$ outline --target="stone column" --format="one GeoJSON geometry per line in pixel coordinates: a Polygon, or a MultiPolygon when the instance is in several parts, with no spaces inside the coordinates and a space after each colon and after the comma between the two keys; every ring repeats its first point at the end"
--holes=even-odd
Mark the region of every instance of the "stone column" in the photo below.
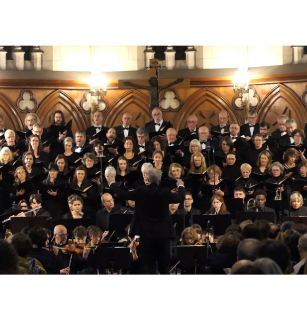
{"type": "Polygon", "coordinates": [[[185,51],[186,57],[186,65],[188,69],[194,69],[196,65],[196,48],[195,50],[194,46],[188,46],[187,50],[185,51]]]}
{"type": "Polygon", "coordinates": [[[40,71],[42,70],[42,56],[43,52],[40,48],[39,46],[33,46],[31,50],[31,60],[33,64],[35,70],[40,71]]]}
{"type": "Polygon", "coordinates": [[[5,46],[0,46],[0,70],[6,70],[6,57],[7,51],[6,51],[2,48],[5,46]]]}
{"type": "Polygon", "coordinates": [[[155,53],[152,48],[152,46],[146,46],[146,49],[144,50],[145,58],[145,68],[150,66],[150,60],[153,59],[154,59],[154,55],[155,53]]]}
{"type": "Polygon", "coordinates": [[[15,63],[17,70],[24,70],[24,56],[25,52],[23,51],[21,46],[15,46],[12,51],[13,59],[15,63]]]}
{"type": "Polygon", "coordinates": [[[167,48],[165,52],[165,61],[166,67],[168,70],[172,70],[175,66],[175,49],[174,51],[173,46],[167,46],[167,48]]]}
{"type": "Polygon", "coordinates": [[[303,57],[304,51],[304,46],[292,46],[293,50],[293,63],[296,64],[300,63],[300,62],[303,57]]]}

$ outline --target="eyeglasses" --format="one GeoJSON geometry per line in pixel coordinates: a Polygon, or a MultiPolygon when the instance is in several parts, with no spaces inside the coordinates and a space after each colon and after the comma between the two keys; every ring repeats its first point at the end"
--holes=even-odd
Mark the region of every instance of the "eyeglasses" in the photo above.
{"type": "Polygon", "coordinates": [[[220,204],[222,202],[218,201],[213,201],[212,204],[220,204]]]}

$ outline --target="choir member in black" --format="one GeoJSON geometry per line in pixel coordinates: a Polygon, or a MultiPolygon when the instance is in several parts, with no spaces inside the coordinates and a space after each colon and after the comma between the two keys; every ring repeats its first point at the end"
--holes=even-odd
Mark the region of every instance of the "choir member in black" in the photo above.
{"type": "MultiPolygon", "coordinates": [[[[87,128],[86,131],[86,136],[92,137],[93,136],[102,131],[103,132],[98,135],[101,136],[100,139],[105,135],[108,129],[108,128],[103,126],[103,115],[102,111],[101,111],[95,107],[94,107],[92,111],[93,119],[92,118],[93,124],[93,126],[87,128]]],[[[99,140],[98,138],[94,138],[89,140],[89,144],[93,144],[99,140]]]]}
{"type": "Polygon", "coordinates": [[[76,192],[70,189],[75,189],[82,198],[83,200],[83,207],[84,213],[92,219],[95,218],[98,206],[99,193],[98,192],[97,185],[93,183],[87,179],[87,175],[85,167],[81,165],[76,168],[73,178],[69,187],[69,195],[76,192]],[[84,192],[85,188],[87,190],[84,192]]]}
{"type": "Polygon", "coordinates": [[[240,126],[240,132],[241,136],[245,136],[245,138],[248,142],[255,134],[260,133],[260,127],[258,122],[257,124],[257,110],[255,109],[249,109],[247,113],[247,115],[248,123],[240,126]]]}
{"type": "Polygon", "coordinates": [[[164,164],[163,163],[163,151],[159,150],[156,150],[152,153],[153,163],[154,168],[158,169],[162,171],[162,177],[166,177],[168,173],[170,167],[164,164]]]}
{"type": "Polygon", "coordinates": [[[11,185],[14,181],[14,176],[13,159],[13,155],[11,151],[8,147],[3,147],[0,152],[0,167],[1,165],[0,171],[1,175],[2,173],[3,181],[6,183],[11,183],[11,185]],[[10,167],[9,171],[3,171],[1,168],[6,165],[7,165],[10,167]]]}
{"type": "Polygon", "coordinates": [[[72,206],[72,210],[66,213],[61,217],[64,219],[76,219],[89,218],[83,211],[83,199],[77,195],[74,195],[71,199],[72,206]]]}
{"type": "Polygon", "coordinates": [[[299,154],[297,150],[293,148],[288,148],[290,149],[287,149],[283,156],[284,162],[283,167],[287,170],[287,174],[285,174],[285,177],[289,177],[293,176],[294,172],[290,170],[293,168],[296,168],[298,159],[299,159],[299,154]]]}
{"type": "Polygon", "coordinates": [[[180,164],[176,163],[172,163],[169,168],[169,173],[168,171],[169,178],[180,179],[184,178],[185,172],[183,168],[180,164]]]}
{"type": "Polygon", "coordinates": [[[61,154],[60,154],[56,157],[55,162],[58,167],[59,175],[66,175],[68,171],[68,163],[66,158],[65,155],[61,154]]]}
{"type": "Polygon", "coordinates": [[[14,185],[16,188],[16,193],[11,193],[10,196],[10,200],[11,202],[15,201],[17,203],[22,199],[29,199],[30,195],[34,193],[35,193],[35,187],[31,181],[30,183],[30,176],[26,170],[24,166],[19,166],[15,171],[14,175],[15,179],[14,185]],[[28,189],[18,189],[18,185],[19,185],[27,181],[29,181],[29,185],[28,189]]]}
{"type": "Polygon", "coordinates": [[[122,177],[123,177],[129,173],[130,173],[130,167],[128,165],[128,161],[126,157],[124,156],[120,156],[117,161],[117,163],[116,174],[122,177]]]}
{"type": "Polygon", "coordinates": [[[100,170],[97,166],[97,159],[94,154],[95,153],[85,153],[81,160],[83,165],[85,166],[88,175],[89,174],[96,175],[96,177],[90,180],[93,182],[97,184],[98,186],[101,185],[100,178],[100,170]]]}
{"type": "Polygon", "coordinates": [[[223,163],[222,172],[222,176],[228,180],[233,182],[239,177],[240,177],[241,172],[240,171],[240,167],[238,164],[236,157],[236,153],[232,151],[233,152],[228,152],[227,156],[226,157],[226,163],[223,163]]]}
{"type": "Polygon", "coordinates": [[[267,151],[265,150],[259,153],[257,160],[256,165],[252,167],[252,172],[265,175],[265,174],[269,174],[269,168],[271,165],[272,161],[271,154],[267,151]]]}
{"type": "Polygon", "coordinates": [[[79,154],[72,151],[73,145],[74,145],[74,141],[73,138],[69,137],[66,137],[64,141],[64,153],[63,153],[66,158],[68,162],[69,163],[73,163],[79,159],[80,159],[80,155],[79,154]]]}
{"type": "Polygon", "coordinates": [[[136,170],[138,165],[137,164],[135,165],[136,162],[141,160],[141,157],[135,152],[137,148],[136,145],[135,140],[131,137],[125,137],[123,140],[125,152],[123,154],[128,161],[130,168],[131,172],[132,171],[136,170]]]}
{"type": "Polygon", "coordinates": [[[33,125],[36,123],[40,122],[39,118],[38,117],[35,113],[28,113],[26,116],[24,122],[25,126],[26,127],[22,130],[27,132],[32,130],[33,129],[33,125]]]}
{"type": "Polygon", "coordinates": [[[211,207],[205,214],[215,215],[219,215],[230,214],[228,210],[226,209],[226,205],[224,199],[221,195],[217,194],[214,194],[211,198],[211,207]]]}
{"type": "Polygon", "coordinates": [[[292,192],[290,196],[290,206],[289,210],[286,209],[284,210],[285,216],[292,217],[303,216],[307,216],[307,207],[303,206],[303,198],[301,194],[299,192],[295,191],[296,192],[292,192]]]}
{"type": "Polygon", "coordinates": [[[280,115],[277,119],[278,127],[279,128],[271,133],[273,134],[271,134],[273,138],[277,139],[278,142],[280,138],[287,133],[286,130],[286,121],[289,119],[288,116],[284,115],[280,115]]]}
{"type": "Polygon", "coordinates": [[[105,153],[109,156],[114,156],[119,154],[120,155],[124,153],[125,151],[122,140],[117,139],[117,137],[116,132],[114,128],[109,128],[109,129],[106,134],[106,136],[107,137],[103,138],[102,142],[106,151],[105,153]]]}
{"type": "Polygon", "coordinates": [[[298,170],[296,175],[293,176],[293,183],[297,180],[306,181],[306,185],[304,187],[303,185],[303,190],[300,191],[304,198],[305,200],[307,197],[307,161],[302,161],[298,166],[298,170]]]}
{"type": "Polygon", "coordinates": [[[102,151],[101,157],[103,160],[106,156],[106,153],[104,149],[104,147],[101,141],[95,139],[94,143],[93,144],[93,149],[92,151],[95,155],[97,159],[101,159],[100,158],[99,150],[102,151]]]}
{"type": "Polygon", "coordinates": [[[35,135],[32,135],[30,138],[28,150],[28,152],[32,152],[34,154],[35,158],[35,163],[42,162],[44,163],[44,168],[47,169],[50,162],[50,159],[49,154],[43,151],[43,146],[39,136],[35,135]]]}
{"type": "MultiPolygon", "coordinates": [[[[211,133],[214,132],[224,133],[225,132],[229,132],[229,125],[227,124],[229,120],[229,114],[227,111],[223,110],[221,110],[218,116],[219,120],[219,125],[215,126],[214,125],[211,129],[211,133]]],[[[222,136],[218,136],[220,140],[222,137],[222,136]]]]}
{"type": "Polygon", "coordinates": [[[43,196],[43,207],[48,210],[53,218],[61,218],[67,211],[67,207],[66,203],[67,195],[64,179],[58,176],[59,169],[56,163],[51,162],[48,167],[48,172],[47,179],[43,180],[44,181],[40,184],[41,194],[42,192],[43,185],[47,185],[55,188],[49,188],[43,196]]]}
{"type": "Polygon", "coordinates": [[[201,146],[199,140],[195,139],[191,140],[190,142],[188,151],[185,151],[183,159],[183,166],[185,170],[188,170],[189,167],[192,154],[196,152],[201,152],[201,146]]]}
{"type": "Polygon", "coordinates": [[[208,164],[210,165],[213,160],[213,149],[211,148],[209,152],[205,149],[208,148],[209,146],[212,147],[214,147],[215,151],[215,152],[219,150],[219,139],[215,138],[209,139],[210,132],[207,126],[201,126],[200,128],[199,126],[198,133],[199,141],[201,145],[201,151],[204,155],[208,164]],[[210,161],[209,158],[209,154],[210,153],[210,161]]]}
{"type": "MultiPolygon", "coordinates": [[[[241,177],[237,180],[235,181],[235,185],[236,187],[240,187],[247,188],[252,186],[258,183],[257,181],[250,177],[252,169],[251,165],[247,163],[243,163],[240,168],[241,173],[241,177]]],[[[247,189],[246,194],[246,195],[250,196],[253,195],[254,191],[254,190],[252,187],[251,189],[247,189]]]]}
{"type": "Polygon", "coordinates": [[[229,132],[230,130],[230,137],[232,141],[234,144],[235,151],[237,154],[237,159],[244,161],[246,156],[247,156],[247,149],[248,145],[246,139],[243,137],[241,137],[239,136],[240,130],[239,124],[236,122],[232,122],[230,125],[229,132]]]}
{"type": "Polygon", "coordinates": [[[260,133],[262,136],[264,141],[263,143],[263,147],[266,149],[268,146],[270,151],[273,155],[274,156],[278,154],[278,140],[272,136],[269,135],[270,126],[271,125],[267,122],[264,121],[260,123],[260,133]]]}
{"type": "Polygon", "coordinates": [[[200,199],[198,198],[198,194],[201,185],[204,180],[204,178],[203,174],[205,174],[207,167],[205,159],[202,153],[200,152],[196,152],[192,154],[190,161],[190,165],[189,174],[192,174],[191,192],[195,200],[195,207],[200,210],[200,199]],[[193,177],[193,174],[199,174],[202,176],[197,176],[193,177]]]}
{"type": "MultiPolygon", "coordinates": [[[[167,126],[172,126],[170,123],[164,120],[163,119],[163,115],[161,110],[157,107],[156,107],[152,109],[152,118],[153,120],[145,124],[145,127],[147,131],[147,133],[156,132],[160,131],[160,129],[164,129],[167,126]]],[[[165,137],[165,135],[161,133],[161,137],[165,137]]]]}
{"type": "Polygon", "coordinates": [[[225,158],[225,162],[228,153],[233,151],[234,149],[234,145],[230,137],[226,136],[227,137],[222,138],[219,145],[220,149],[221,150],[216,151],[215,154],[216,157],[220,157],[221,158],[216,158],[216,164],[220,167],[224,166],[223,165],[223,161],[225,158]]]}
{"type": "MultiPolygon", "coordinates": [[[[173,128],[168,128],[166,132],[167,144],[167,146],[175,146],[179,144],[181,140],[177,138],[177,131],[173,128]]],[[[180,163],[181,164],[183,163],[183,159],[184,153],[181,149],[178,149],[172,157],[172,162],[180,163]]],[[[169,165],[168,163],[167,165],[169,165]]]]}
{"type": "Polygon", "coordinates": [[[17,139],[16,136],[15,132],[12,130],[9,129],[4,133],[6,142],[2,145],[2,149],[4,147],[9,147],[12,152],[14,160],[21,157],[23,155],[25,147],[22,144],[23,139],[17,139]],[[16,149],[16,148],[18,144],[20,148],[16,149]]]}
{"type": "MultiPolygon", "coordinates": [[[[138,128],[136,132],[137,142],[138,147],[137,150],[138,154],[139,152],[143,152],[144,150],[148,150],[150,143],[150,141],[147,141],[147,132],[145,128],[138,128]]],[[[144,152],[144,157],[148,157],[149,155],[149,151],[145,151],[147,152],[144,152]]]]}
{"type": "Polygon", "coordinates": [[[81,153],[83,149],[84,149],[89,145],[86,142],[86,135],[84,131],[80,130],[77,130],[74,137],[75,139],[75,145],[72,149],[73,152],[81,154],[79,153],[81,153]]]}
{"type": "Polygon", "coordinates": [[[197,194],[199,198],[205,197],[203,198],[211,198],[213,194],[218,194],[226,198],[229,194],[228,190],[227,185],[222,184],[222,190],[220,185],[216,186],[217,185],[223,180],[221,178],[222,174],[222,170],[216,165],[212,165],[207,169],[207,173],[209,177],[209,180],[203,181],[202,185],[207,185],[211,186],[210,192],[209,195],[204,196],[201,191],[197,194]]]}
{"type": "Polygon", "coordinates": [[[194,202],[194,200],[191,192],[187,191],[186,191],[184,203],[184,208],[181,210],[183,214],[187,214],[189,217],[189,221],[191,225],[193,222],[193,216],[196,215],[201,215],[200,210],[193,207],[192,206],[194,202]]]}
{"type": "MultiPolygon", "coordinates": [[[[294,140],[293,146],[297,147],[301,147],[304,143],[305,137],[305,133],[300,129],[296,129],[292,132],[292,136],[294,140]]],[[[299,150],[297,150],[302,161],[305,161],[306,159],[307,153],[305,148],[303,151],[299,150]]]]}
{"type": "MultiPolygon", "coordinates": [[[[263,147],[264,141],[264,140],[261,134],[255,134],[253,138],[252,138],[250,142],[250,146],[248,149],[248,151],[246,159],[245,159],[247,164],[248,162],[251,166],[255,166],[257,162],[258,155],[263,151],[269,149],[263,147]]],[[[273,153],[272,156],[273,158],[273,153]]]]}
{"type": "Polygon", "coordinates": [[[23,164],[25,167],[31,178],[35,177],[36,175],[40,175],[41,173],[41,172],[38,167],[36,167],[34,163],[35,157],[33,153],[31,152],[25,152],[23,155],[22,160],[23,164]]]}
{"type": "Polygon", "coordinates": [[[196,115],[191,115],[187,117],[187,128],[179,130],[178,132],[178,136],[183,138],[184,137],[188,136],[193,134],[198,135],[198,130],[197,125],[198,119],[196,115]]]}
{"type": "Polygon", "coordinates": [[[280,138],[279,141],[279,145],[288,146],[293,144],[294,142],[294,140],[292,136],[292,132],[296,129],[297,129],[297,124],[295,120],[293,119],[288,119],[285,124],[286,125],[286,129],[287,133],[280,138]]]}
{"type": "Polygon", "coordinates": [[[163,155],[163,163],[168,166],[172,163],[173,160],[171,154],[167,151],[166,150],[166,144],[165,140],[158,136],[154,136],[151,140],[153,151],[153,152],[157,150],[162,151],[163,155]]]}
{"type": "Polygon", "coordinates": [[[123,140],[124,138],[129,136],[130,137],[135,136],[137,130],[131,126],[132,119],[132,115],[129,113],[124,113],[122,117],[122,125],[118,126],[114,128],[116,132],[117,137],[119,140],[123,140]]]}
{"type": "MultiPolygon", "coordinates": [[[[269,169],[269,174],[273,176],[272,177],[266,180],[265,183],[278,183],[284,179],[284,168],[282,164],[278,162],[273,162],[275,163],[272,163],[269,169]]],[[[269,200],[273,200],[276,196],[277,195],[281,193],[282,195],[282,199],[285,200],[287,199],[287,195],[288,185],[286,186],[283,183],[274,190],[270,190],[272,189],[267,190],[267,199],[269,200]]]]}

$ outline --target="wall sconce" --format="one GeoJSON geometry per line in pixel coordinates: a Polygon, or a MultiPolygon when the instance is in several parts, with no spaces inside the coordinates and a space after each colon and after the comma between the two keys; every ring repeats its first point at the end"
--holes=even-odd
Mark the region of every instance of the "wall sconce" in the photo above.
{"type": "Polygon", "coordinates": [[[94,98],[97,100],[97,104],[98,106],[99,102],[103,101],[103,97],[106,96],[107,90],[107,81],[103,76],[101,73],[92,73],[91,79],[89,83],[90,87],[90,91],[89,92],[93,98],[94,98]]]}

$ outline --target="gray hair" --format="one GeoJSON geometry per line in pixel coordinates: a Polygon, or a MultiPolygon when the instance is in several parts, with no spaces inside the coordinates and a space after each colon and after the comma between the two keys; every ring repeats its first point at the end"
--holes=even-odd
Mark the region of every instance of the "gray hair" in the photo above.
{"type": "Polygon", "coordinates": [[[243,163],[240,168],[241,172],[243,170],[249,170],[247,171],[251,172],[252,168],[250,164],[246,163],[243,163]]]}
{"type": "Polygon", "coordinates": [[[43,128],[43,125],[41,123],[37,122],[32,126],[38,128],[43,128]]]}
{"type": "Polygon", "coordinates": [[[148,170],[153,169],[153,165],[151,163],[147,162],[148,163],[144,163],[141,168],[141,172],[145,171],[146,170],[150,171],[148,170]]]}
{"type": "Polygon", "coordinates": [[[10,129],[7,129],[4,134],[5,138],[7,137],[7,136],[10,132],[14,134],[15,138],[16,136],[16,135],[14,131],[10,129]]]}
{"type": "Polygon", "coordinates": [[[153,168],[148,171],[148,179],[149,183],[159,183],[159,182],[161,179],[162,175],[162,171],[159,169],[153,168]]]}
{"type": "Polygon", "coordinates": [[[33,116],[36,120],[35,123],[39,123],[40,121],[37,115],[38,114],[32,113],[28,113],[27,115],[26,113],[25,119],[25,123],[26,121],[29,116],[33,116]]]}
{"type": "Polygon", "coordinates": [[[290,207],[291,205],[291,204],[294,200],[295,202],[297,198],[301,204],[302,206],[303,202],[303,198],[300,192],[296,191],[295,191],[291,193],[290,198],[290,207]]]}
{"type": "Polygon", "coordinates": [[[116,169],[114,167],[110,166],[106,168],[105,171],[105,175],[110,174],[116,174],[116,169]]]}
{"type": "Polygon", "coordinates": [[[254,267],[258,268],[264,272],[264,274],[283,274],[282,270],[281,269],[277,263],[273,260],[269,258],[259,258],[254,262],[253,267],[254,267]]]}
{"type": "Polygon", "coordinates": [[[191,151],[192,145],[194,145],[198,146],[200,152],[202,150],[199,140],[195,139],[194,138],[191,142],[190,140],[189,148],[189,152],[192,153],[192,149],[191,151]]]}
{"type": "Polygon", "coordinates": [[[147,132],[145,128],[141,128],[141,127],[137,129],[136,133],[137,135],[141,135],[145,134],[147,137],[147,132]]]}
{"type": "Polygon", "coordinates": [[[290,118],[288,116],[283,114],[284,115],[280,115],[277,119],[277,123],[278,122],[281,120],[287,120],[290,118]]]}
{"type": "Polygon", "coordinates": [[[257,116],[257,110],[255,109],[249,109],[247,113],[249,115],[253,115],[257,116]]]}
{"type": "Polygon", "coordinates": [[[281,175],[283,175],[284,171],[284,166],[279,162],[274,162],[274,164],[273,162],[269,168],[269,174],[272,175],[272,169],[275,165],[275,167],[279,167],[281,171],[281,175]]]}
{"type": "Polygon", "coordinates": [[[286,125],[294,124],[297,125],[297,122],[293,119],[289,119],[286,121],[286,125]]]}
{"type": "Polygon", "coordinates": [[[70,143],[74,144],[74,139],[70,137],[66,137],[64,140],[64,144],[68,142],[72,142],[70,143]]]}
{"type": "Polygon", "coordinates": [[[306,252],[307,250],[307,234],[302,235],[299,239],[298,244],[300,248],[300,251],[302,251],[306,252]]]}
{"type": "Polygon", "coordinates": [[[85,138],[86,136],[86,132],[82,130],[79,130],[75,132],[75,137],[78,133],[80,136],[80,134],[84,136],[85,138]]]}

